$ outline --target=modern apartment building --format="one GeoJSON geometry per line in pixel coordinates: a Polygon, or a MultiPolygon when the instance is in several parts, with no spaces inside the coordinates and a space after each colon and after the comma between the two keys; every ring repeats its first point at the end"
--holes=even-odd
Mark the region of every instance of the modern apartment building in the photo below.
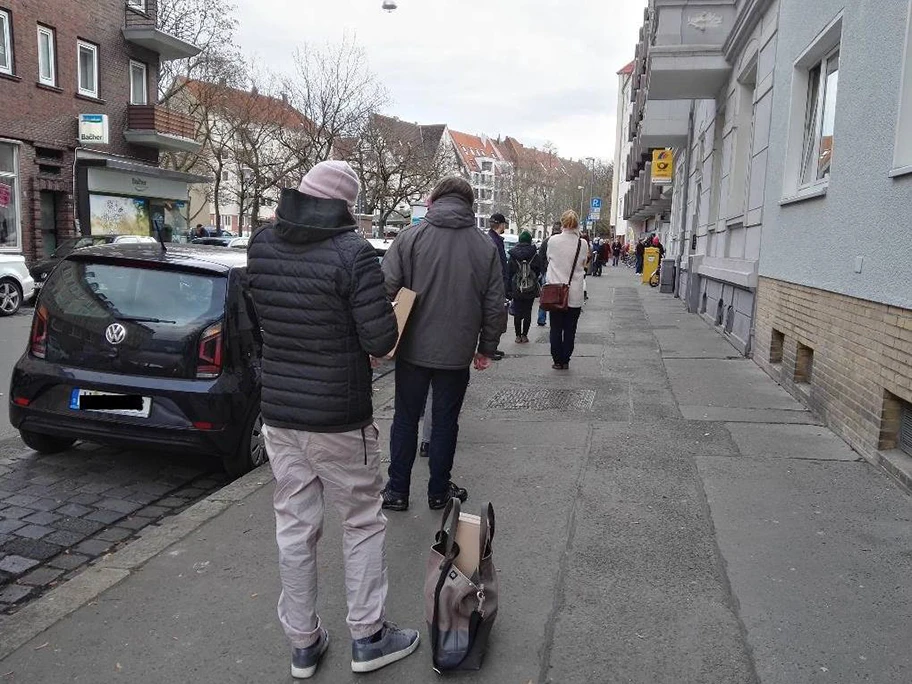
{"type": "Polygon", "coordinates": [[[154,218],[169,235],[177,236],[186,230],[187,187],[196,177],[161,169],[157,167],[159,151],[196,149],[192,120],[156,106],[160,61],[198,55],[199,49],[187,40],[159,30],[156,0],[38,0],[0,4],[0,248],[0,252],[17,252],[33,260],[53,251],[58,241],[72,235],[106,232],[151,234],[154,218]]]}
{"type": "Polygon", "coordinates": [[[645,230],[659,232],[677,266],[676,295],[821,417],[859,452],[912,483],[912,411],[912,246],[903,229],[912,210],[912,0],[704,0],[650,0],[636,53],[627,174],[632,183],[622,208],[626,219],[645,222],[645,230]],[[651,160],[655,148],[673,149],[674,180],[671,186],[653,184],[651,160]]]}
{"type": "Polygon", "coordinates": [[[617,72],[618,80],[618,98],[616,118],[616,138],[614,167],[615,171],[612,176],[612,189],[609,221],[615,236],[622,237],[629,242],[636,241],[635,230],[632,226],[628,229],[628,222],[624,215],[623,200],[630,187],[627,177],[627,161],[631,147],[629,131],[630,117],[633,105],[634,81],[633,73],[637,62],[633,61],[617,72]]]}

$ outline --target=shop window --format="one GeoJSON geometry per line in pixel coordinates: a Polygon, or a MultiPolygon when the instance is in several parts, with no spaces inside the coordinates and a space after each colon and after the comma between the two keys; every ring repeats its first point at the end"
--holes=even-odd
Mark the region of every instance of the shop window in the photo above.
{"type": "Polygon", "coordinates": [[[38,69],[39,83],[52,87],[57,85],[56,70],[56,59],[55,30],[48,27],[39,25],[37,30],[38,46],[38,69]]]}
{"type": "Polygon", "coordinates": [[[807,384],[811,383],[813,373],[814,351],[813,349],[799,342],[797,343],[796,358],[796,362],[794,376],[794,381],[799,384],[807,384]]]}
{"type": "Polygon", "coordinates": [[[13,74],[13,49],[11,25],[11,17],[9,11],[0,9],[0,73],[11,75],[13,74]]]}
{"type": "Polygon", "coordinates": [[[893,168],[890,175],[894,177],[906,174],[912,173],[912,0],[910,0],[907,24],[900,97],[899,114],[894,151],[893,168]]]}
{"type": "Polygon", "coordinates": [[[144,105],[148,104],[148,91],[147,68],[146,64],[130,60],[130,105],[144,105]]]}
{"type": "Polygon", "coordinates": [[[21,249],[21,241],[19,203],[18,161],[18,146],[11,144],[0,143],[0,251],[17,251],[21,249]]]}
{"type": "Polygon", "coordinates": [[[84,41],[77,41],[78,91],[80,95],[96,98],[99,96],[98,73],[98,46],[84,41]]]}

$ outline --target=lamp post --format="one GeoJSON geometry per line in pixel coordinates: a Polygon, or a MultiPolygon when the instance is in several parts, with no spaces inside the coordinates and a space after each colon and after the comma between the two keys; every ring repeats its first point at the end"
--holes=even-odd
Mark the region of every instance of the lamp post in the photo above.
{"type": "Polygon", "coordinates": [[[579,215],[580,221],[583,221],[584,211],[584,194],[585,186],[579,184],[578,188],[580,191],[581,199],[580,206],[581,210],[579,215]]]}
{"type": "Polygon", "coordinates": [[[589,192],[590,208],[593,197],[594,187],[594,170],[595,158],[591,157],[587,157],[586,159],[589,172],[589,192]]]}
{"type": "Polygon", "coordinates": [[[397,3],[393,0],[384,0],[382,5],[382,9],[386,11],[391,13],[397,9],[397,3]]]}

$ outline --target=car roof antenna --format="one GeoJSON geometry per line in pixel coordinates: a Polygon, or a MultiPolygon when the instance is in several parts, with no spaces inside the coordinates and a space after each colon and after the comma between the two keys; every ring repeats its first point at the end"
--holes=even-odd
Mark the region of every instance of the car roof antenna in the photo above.
{"type": "Polygon", "coordinates": [[[152,221],[163,253],[166,253],[167,251],[164,240],[162,234],[162,226],[164,222],[163,217],[159,214],[154,217],[152,221]]]}

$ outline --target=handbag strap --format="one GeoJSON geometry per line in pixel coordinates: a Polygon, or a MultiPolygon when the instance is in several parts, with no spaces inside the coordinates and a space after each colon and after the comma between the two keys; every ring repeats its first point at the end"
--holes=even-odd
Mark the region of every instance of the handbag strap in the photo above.
{"type": "Polygon", "coordinates": [[[488,550],[492,543],[495,530],[495,519],[493,505],[489,502],[486,509],[482,511],[479,539],[480,546],[479,563],[484,559],[488,550]]]}
{"type": "Polygon", "coordinates": [[[571,269],[570,277],[567,284],[568,288],[572,282],[575,272],[575,268],[577,264],[580,253],[582,241],[582,237],[578,239],[578,244],[572,268],[571,269]]]}
{"type": "Polygon", "coordinates": [[[456,547],[456,554],[453,553],[459,522],[459,517],[461,509],[461,504],[458,498],[453,497],[448,502],[444,510],[438,535],[438,539],[445,538],[444,551],[444,558],[451,562],[458,553],[458,547],[456,547]]]}

